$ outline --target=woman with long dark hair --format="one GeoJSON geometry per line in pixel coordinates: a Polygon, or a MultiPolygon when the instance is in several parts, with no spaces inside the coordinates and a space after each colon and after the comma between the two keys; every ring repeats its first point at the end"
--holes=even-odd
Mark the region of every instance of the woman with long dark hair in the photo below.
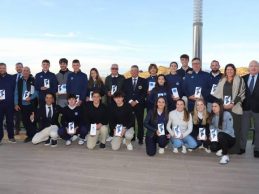
{"type": "Polygon", "coordinates": [[[224,72],[224,76],[219,82],[214,93],[214,96],[224,102],[223,106],[225,111],[226,111],[230,112],[233,118],[234,122],[234,127],[236,139],[236,143],[230,151],[230,153],[235,154],[241,153],[240,152],[240,140],[241,122],[241,118],[243,113],[242,106],[242,101],[244,100],[245,96],[245,84],[242,77],[238,76],[236,73],[236,67],[232,64],[226,64],[224,72]]]}
{"type": "Polygon", "coordinates": [[[218,156],[222,156],[219,162],[221,164],[227,164],[229,161],[229,157],[228,153],[230,148],[233,147],[236,141],[233,125],[233,119],[232,115],[228,111],[224,111],[223,104],[221,101],[217,101],[212,104],[211,122],[210,126],[210,130],[216,130],[217,132],[217,141],[213,141],[211,138],[211,151],[216,152],[217,157],[218,156]]]}
{"type": "Polygon", "coordinates": [[[166,130],[166,125],[168,121],[168,116],[166,99],[165,98],[161,96],[162,97],[158,97],[155,103],[154,109],[149,111],[144,121],[144,126],[147,130],[146,135],[146,140],[145,138],[146,144],[146,151],[147,155],[152,156],[156,154],[157,143],[159,147],[159,154],[163,154],[164,153],[164,149],[167,143],[166,130]]]}
{"type": "Polygon", "coordinates": [[[99,91],[101,96],[104,96],[105,92],[105,88],[104,83],[99,74],[98,70],[96,68],[92,68],[90,71],[90,74],[88,83],[87,92],[87,96],[86,101],[88,101],[92,100],[92,96],[91,96],[93,92],[93,91],[97,91],[97,90],[99,91]]]}
{"type": "Polygon", "coordinates": [[[162,96],[166,99],[167,103],[167,107],[170,112],[171,110],[171,101],[172,101],[170,96],[170,92],[167,86],[167,81],[166,83],[165,75],[161,74],[159,74],[156,81],[155,88],[153,88],[149,96],[148,97],[147,102],[148,100],[148,105],[147,107],[148,111],[153,109],[155,105],[156,100],[161,96],[162,96]]]}

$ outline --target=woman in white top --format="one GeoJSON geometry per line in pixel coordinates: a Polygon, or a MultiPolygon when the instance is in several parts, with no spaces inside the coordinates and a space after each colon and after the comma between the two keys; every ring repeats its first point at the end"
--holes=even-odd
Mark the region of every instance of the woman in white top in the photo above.
{"type": "Polygon", "coordinates": [[[197,144],[195,140],[190,134],[191,133],[193,128],[192,117],[190,113],[186,110],[184,100],[180,99],[176,101],[176,109],[170,112],[169,115],[169,120],[167,124],[167,129],[171,136],[171,141],[173,145],[173,151],[174,153],[178,153],[178,148],[182,147],[182,153],[187,153],[186,148],[191,149],[197,148],[197,144]]]}

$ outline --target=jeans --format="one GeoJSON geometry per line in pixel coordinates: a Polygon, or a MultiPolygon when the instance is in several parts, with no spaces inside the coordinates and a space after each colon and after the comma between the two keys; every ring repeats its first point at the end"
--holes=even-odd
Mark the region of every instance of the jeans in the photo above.
{"type": "Polygon", "coordinates": [[[188,135],[182,139],[175,138],[171,138],[171,142],[172,142],[174,148],[179,148],[183,146],[183,144],[186,148],[193,149],[197,147],[197,144],[195,140],[191,135],[188,135]]]}

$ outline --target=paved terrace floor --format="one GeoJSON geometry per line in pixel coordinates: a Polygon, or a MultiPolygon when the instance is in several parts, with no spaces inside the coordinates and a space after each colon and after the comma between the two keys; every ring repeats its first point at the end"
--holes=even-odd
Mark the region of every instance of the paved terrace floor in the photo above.
{"type": "Polygon", "coordinates": [[[140,194],[144,193],[153,194],[173,193],[178,194],[217,194],[259,194],[259,160],[252,157],[251,141],[246,154],[241,156],[235,155],[231,156],[231,162],[227,165],[223,166],[218,163],[218,158],[213,154],[207,154],[200,150],[185,154],[173,154],[171,150],[167,149],[165,155],[157,155],[154,157],[148,157],[145,153],[145,145],[141,146],[134,144],[134,151],[127,151],[125,145],[118,151],[112,151],[109,142],[105,150],[96,149],[91,151],[84,146],[80,146],[75,143],[68,147],[64,145],[64,141],[60,140],[56,148],[47,147],[42,144],[38,145],[26,144],[18,140],[17,144],[9,144],[4,142],[0,147],[0,194],[92,194],[96,193],[109,194],[140,194]]]}

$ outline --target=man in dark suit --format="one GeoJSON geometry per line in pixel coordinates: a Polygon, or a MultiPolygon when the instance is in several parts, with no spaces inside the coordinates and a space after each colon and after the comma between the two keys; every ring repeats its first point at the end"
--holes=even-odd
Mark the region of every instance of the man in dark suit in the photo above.
{"type": "Polygon", "coordinates": [[[33,144],[37,144],[45,141],[45,145],[51,145],[51,147],[56,147],[57,145],[58,132],[59,124],[58,118],[61,111],[59,106],[54,103],[55,102],[54,97],[55,99],[54,94],[50,93],[47,93],[45,97],[45,106],[41,106],[37,111],[30,116],[31,121],[34,122],[38,122],[40,131],[33,136],[32,142],[33,144]]]}
{"type": "Polygon", "coordinates": [[[254,157],[259,157],[259,75],[258,77],[259,69],[259,63],[254,60],[250,62],[249,67],[249,74],[248,74],[243,77],[245,84],[246,88],[245,95],[245,99],[243,102],[243,110],[242,121],[241,142],[241,147],[240,154],[246,153],[245,152],[248,132],[250,127],[250,122],[252,118],[254,122],[255,131],[254,148],[254,157]]]}
{"type": "Polygon", "coordinates": [[[143,124],[144,110],[145,106],[145,102],[147,87],[146,79],[139,77],[139,69],[137,65],[133,65],[131,68],[131,78],[126,79],[123,86],[123,90],[125,94],[125,100],[130,104],[132,108],[138,124],[138,133],[137,138],[138,136],[139,144],[142,145],[143,143],[143,139],[144,133],[143,124]]]}
{"type": "MultiPolygon", "coordinates": [[[[20,126],[22,117],[21,112],[20,110],[15,110],[14,115],[14,121],[15,135],[18,135],[20,131],[20,126]]],[[[15,75],[14,73],[14,78],[16,81],[16,86],[20,78],[22,78],[22,76],[23,64],[21,62],[17,62],[19,63],[16,63],[15,68],[17,73],[15,75]]]]}

